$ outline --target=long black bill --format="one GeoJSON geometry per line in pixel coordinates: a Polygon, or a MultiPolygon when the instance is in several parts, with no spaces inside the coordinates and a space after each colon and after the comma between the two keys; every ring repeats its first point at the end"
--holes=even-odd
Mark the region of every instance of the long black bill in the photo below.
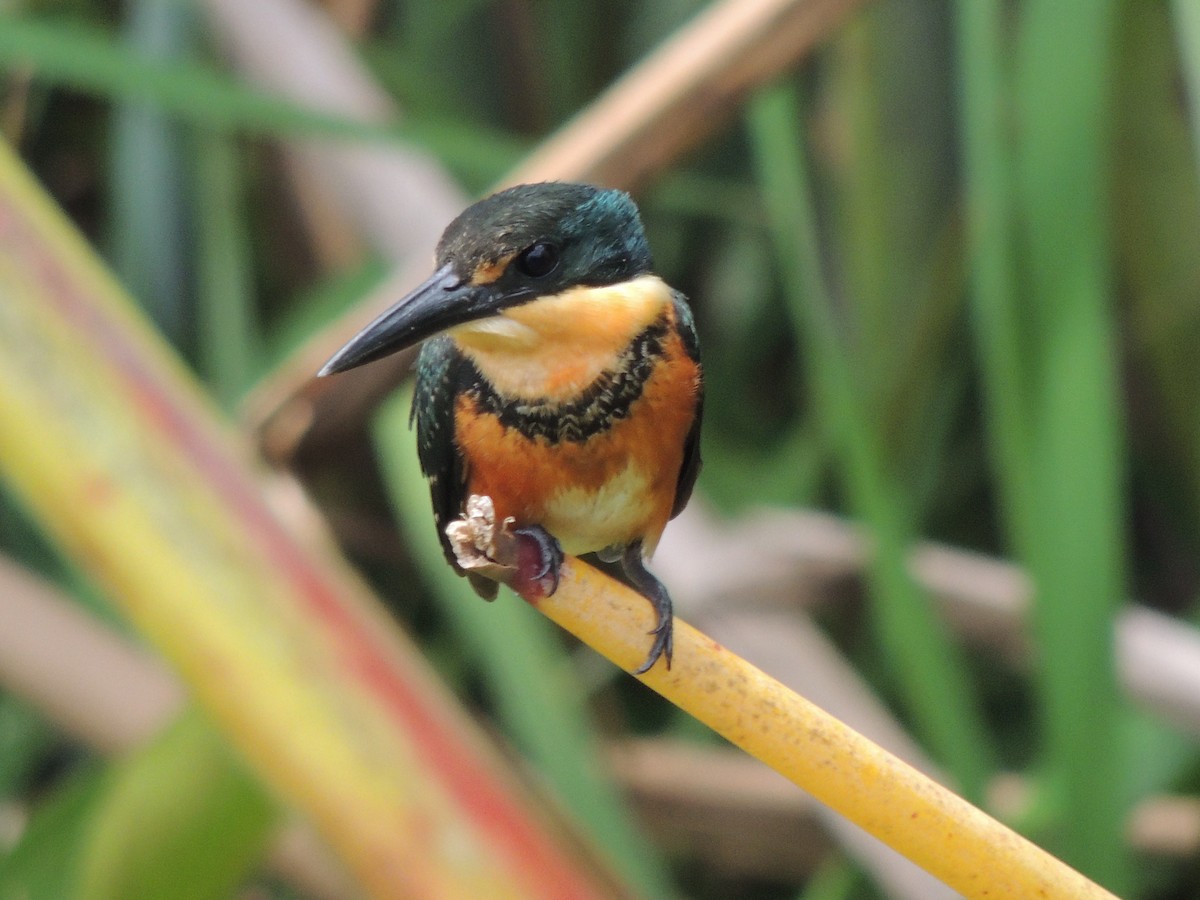
{"type": "Polygon", "coordinates": [[[490,285],[472,285],[464,282],[448,263],[439,269],[427,280],[375,319],[338,351],[317,373],[320,377],[345,371],[389,355],[454,326],[491,315],[506,307],[522,301],[525,297],[514,294],[505,295],[490,285]]]}

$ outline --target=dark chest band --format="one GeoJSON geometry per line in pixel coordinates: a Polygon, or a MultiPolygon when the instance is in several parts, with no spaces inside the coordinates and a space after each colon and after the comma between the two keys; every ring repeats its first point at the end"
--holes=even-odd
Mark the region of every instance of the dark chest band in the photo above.
{"type": "Polygon", "coordinates": [[[515,429],[531,441],[540,437],[553,444],[564,441],[580,443],[609,428],[616,422],[627,417],[633,405],[640,397],[653,369],[663,352],[663,343],[668,331],[668,320],[665,314],[632,340],[618,358],[615,365],[601,374],[576,398],[566,401],[554,401],[544,398],[510,398],[498,392],[477,370],[466,393],[474,400],[478,412],[495,416],[505,427],[515,429]]]}

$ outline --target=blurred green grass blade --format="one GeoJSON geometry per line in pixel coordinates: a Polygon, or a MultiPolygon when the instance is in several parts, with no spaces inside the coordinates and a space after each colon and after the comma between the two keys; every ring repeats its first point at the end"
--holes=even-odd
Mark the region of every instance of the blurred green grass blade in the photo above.
{"type": "Polygon", "coordinates": [[[30,777],[41,765],[43,758],[60,740],[52,727],[38,714],[12,696],[0,693],[0,803],[10,800],[16,793],[24,788],[30,777]]]}
{"type": "Polygon", "coordinates": [[[114,766],[104,795],[94,811],[80,868],[79,895],[90,900],[122,900],[135,897],[150,900],[212,900],[233,896],[260,860],[272,830],[279,818],[277,808],[259,783],[243,769],[221,737],[195,709],[191,709],[150,745],[114,766]]]}
{"type": "Polygon", "coordinates": [[[234,759],[218,734],[194,711],[190,711],[149,746],[108,767],[90,767],[73,774],[36,808],[32,820],[11,854],[0,858],[0,898],[23,897],[31,900],[157,898],[227,898],[255,869],[278,817],[276,805],[234,759]]]}
{"type": "Polygon", "coordinates": [[[600,33],[608,26],[605,7],[595,3],[559,3],[556,15],[540,17],[536,33],[531,36],[538,51],[532,55],[540,90],[540,111],[548,118],[532,124],[544,131],[563,123],[588,103],[603,85],[598,83],[599,57],[612,47],[608,42],[581,40],[581,36],[600,33]]]}
{"type": "Polygon", "coordinates": [[[78,889],[80,862],[92,817],[108,786],[110,773],[97,765],[74,772],[39,803],[17,844],[8,855],[0,855],[0,897],[27,900],[60,900],[84,896],[78,889]]]}
{"type": "Polygon", "coordinates": [[[456,120],[410,116],[406,115],[402,122],[394,128],[394,134],[419,145],[436,155],[444,165],[463,181],[464,186],[473,194],[481,194],[500,180],[531,152],[533,145],[515,136],[509,132],[456,120]]]}
{"type": "Polygon", "coordinates": [[[982,365],[991,454],[997,471],[1008,536],[1038,585],[1034,622],[1039,644],[1044,760],[1056,846],[1068,861],[1119,891],[1127,885],[1128,863],[1121,845],[1123,755],[1111,645],[1112,614],[1124,593],[1119,426],[1106,231],[1108,108],[1113,7],[1100,3],[1026,3],[1015,70],[1005,70],[1008,6],[984,0],[958,5],[962,132],[969,225],[973,322],[982,365]],[[1062,34],[1072,33],[1071,53],[1062,53],[1062,34]],[[1014,111],[1021,142],[1011,140],[1014,111]],[[1017,268],[1016,240],[1025,252],[1017,268]]]}
{"type": "Polygon", "coordinates": [[[443,110],[454,109],[472,119],[483,119],[483,112],[494,122],[505,102],[499,97],[503,85],[486,62],[487,55],[501,40],[494,29],[494,5],[483,0],[445,0],[445,2],[405,4],[403,16],[386,16],[382,24],[385,33],[374,39],[369,38],[363,50],[373,71],[403,103],[406,109],[420,115],[443,110]],[[481,45],[480,36],[486,36],[489,42],[481,45]]]}
{"type": "Polygon", "coordinates": [[[904,412],[919,405],[920,396],[898,386],[938,359],[913,353],[929,302],[924,289],[937,236],[943,230],[952,194],[943,170],[951,157],[942,72],[938,49],[946,17],[931,5],[895,3],[873,4],[830,46],[828,105],[845,135],[831,169],[835,199],[829,206],[840,251],[836,257],[845,291],[844,301],[862,350],[863,379],[873,414],[905,420],[904,412]],[[914,45],[925,49],[914,55],[914,45]]]}
{"type": "MultiPolygon", "coordinates": [[[[705,253],[697,253],[694,241],[683,240],[665,260],[656,234],[651,236],[658,262],[703,286],[706,302],[703,327],[714,339],[705,341],[706,421],[703,443],[705,495],[727,513],[738,514],[758,505],[815,504],[824,476],[828,453],[821,433],[796,415],[797,401],[792,381],[762,362],[766,359],[781,360],[791,355],[787,335],[777,328],[781,304],[769,248],[758,220],[749,234],[720,221],[712,223],[718,233],[705,253]],[[745,396],[762,396],[762,404],[746,404],[745,396]]],[[[743,187],[738,205],[751,207],[750,219],[761,220],[756,192],[743,187]]],[[[733,199],[730,191],[718,192],[716,203],[733,199]]]]}
{"type": "Polygon", "coordinates": [[[1181,785],[1187,785],[1190,790],[1196,776],[1197,758],[1194,735],[1183,733],[1174,725],[1164,721],[1160,714],[1136,710],[1122,720],[1126,741],[1139,763],[1130,768],[1122,787],[1130,803],[1149,796],[1168,794],[1179,790],[1181,785]]]}
{"type": "Polygon", "coordinates": [[[703,488],[705,496],[724,510],[735,514],[760,505],[812,505],[817,502],[827,454],[811,429],[800,425],[770,448],[770,453],[765,455],[712,438],[704,439],[703,450],[705,478],[703,488]]]}
{"type": "Polygon", "coordinates": [[[292,354],[345,313],[366,295],[378,287],[389,275],[391,268],[377,257],[368,257],[359,265],[346,271],[332,273],[291,300],[282,314],[262,335],[264,345],[255,374],[260,378],[288,360],[292,354]]]}
{"type": "Polygon", "coordinates": [[[662,215],[705,217],[739,226],[756,238],[762,227],[756,193],[750,185],[727,178],[722,178],[687,170],[676,170],[663,172],[660,179],[648,187],[645,195],[639,194],[639,204],[646,219],[656,219],[662,215]]]}
{"type": "Polygon", "coordinates": [[[1185,94],[1190,114],[1187,118],[1191,125],[1192,143],[1196,171],[1200,174],[1200,4],[1193,0],[1173,0],[1171,6],[1175,22],[1175,32],[1179,48],[1185,87],[1185,94]]]}
{"type": "Polygon", "coordinates": [[[257,322],[256,299],[251,268],[251,236],[243,205],[241,164],[234,138],[225,134],[197,131],[191,134],[192,163],[196,221],[197,292],[196,333],[199,366],[202,376],[224,408],[232,410],[251,384],[260,364],[260,336],[257,322]]]}
{"type": "MultiPolygon", "coordinates": [[[[1179,105],[1177,93],[1179,27],[1188,15],[1200,25],[1200,7],[1191,4],[1186,14],[1178,14],[1174,35],[1169,9],[1159,5],[1125,10],[1121,30],[1121,70],[1118,79],[1118,137],[1115,181],[1119,214],[1113,218],[1124,287],[1131,363],[1147,373],[1141,407],[1155,409],[1157,422],[1143,412],[1140,419],[1151,427],[1136,430],[1140,481],[1149,494],[1149,502],[1181,523],[1180,534],[1190,545],[1192,559],[1200,553],[1200,417],[1196,412],[1196,388],[1200,381],[1200,255],[1196,251],[1196,237],[1200,232],[1200,149],[1194,131],[1200,119],[1200,93],[1188,95],[1190,109],[1179,105]]],[[[1169,566],[1158,565],[1152,582],[1167,582],[1169,566]]],[[[1195,47],[1198,58],[1190,62],[1200,68],[1200,48],[1195,47]]]]}
{"type": "Polygon", "coordinates": [[[1014,207],[1015,176],[1012,143],[1008,140],[1009,88],[1004,63],[1005,5],[998,0],[960,0],[957,6],[962,157],[964,161],[971,314],[985,389],[984,411],[988,421],[988,448],[1001,482],[1001,509],[1018,548],[1028,548],[1030,536],[1021,533],[1033,515],[1033,491],[1030,452],[1032,415],[1029,379],[1033,376],[1029,350],[1024,346],[1016,277],[1014,207]]]}
{"type": "Polygon", "coordinates": [[[0,480],[0,550],[28,568],[43,575],[47,580],[58,583],[65,592],[108,626],[122,633],[130,632],[129,624],[116,611],[86,572],[58,546],[50,542],[46,535],[35,526],[31,511],[20,496],[14,492],[7,481],[0,480]]]}
{"type": "MultiPolygon", "coordinates": [[[[113,115],[110,150],[110,212],[108,240],[112,262],[121,279],[159,327],[176,346],[188,352],[189,305],[182,150],[177,126],[155,107],[139,102],[119,103],[113,115]]],[[[192,18],[190,5],[158,0],[136,0],[128,5],[122,27],[127,54],[166,65],[185,57],[191,36],[192,18]]]]}
{"type": "MultiPolygon", "coordinates": [[[[823,102],[823,127],[843,134],[834,151],[825,151],[817,192],[828,186],[829,236],[837,250],[830,255],[832,281],[846,287],[838,297],[867,413],[876,426],[891,474],[903,483],[933,485],[946,451],[945,438],[958,412],[948,400],[961,392],[946,387],[964,381],[966,364],[960,355],[944,353],[959,325],[963,291],[958,215],[953,181],[946,175],[955,161],[948,72],[949,19],[937,5],[895,2],[872,5],[830,47],[827,66],[828,96],[823,102]]],[[[909,501],[918,513],[927,505],[928,488],[909,492],[909,501]]]]}
{"type": "Polygon", "coordinates": [[[505,589],[495,603],[483,603],[445,561],[433,524],[427,484],[419,469],[415,435],[409,427],[411,389],[397,393],[382,406],[374,424],[374,441],[391,500],[407,542],[438,602],[477,661],[510,739],[527,755],[557,795],[612,860],[619,871],[650,896],[669,896],[673,891],[651,846],[639,833],[613,784],[604,775],[605,767],[587,715],[587,694],[550,623],[505,589]]]}
{"type": "Polygon", "coordinates": [[[410,141],[426,147],[481,188],[495,181],[527,153],[527,143],[500,129],[464,124],[460,118],[449,116],[407,116],[403,122],[372,123],[356,121],[295,103],[255,89],[200,63],[157,59],[131,52],[102,29],[76,22],[52,21],[0,13],[0,70],[32,71],[36,80],[107,98],[144,103],[182,121],[202,127],[268,137],[319,137],[368,142],[410,141]]]}
{"type": "Polygon", "coordinates": [[[776,246],[777,259],[791,307],[791,323],[807,359],[814,388],[814,404],[839,453],[843,481],[855,513],[863,519],[876,543],[869,574],[877,596],[872,608],[878,634],[889,655],[892,672],[925,740],[967,797],[979,799],[994,758],[966,666],[926,597],[907,572],[907,553],[915,537],[907,519],[906,498],[888,475],[878,436],[868,422],[861,393],[841,343],[820,272],[820,260],[795,92],[786,85],[759,94],[750,104],[749,123],[761,189],[776,246]]]}
{"type": "Polygon", "coordinates": [[[245,86],[200,64],[176,61],[168,62],[129,52],[129,48],[100,29],[76,23],[52,22],[0,13],[0,69],[32,69],[35,78],[101,96],[148,103],[198,125],[225,129],[237,129],[257,134],[305,134],[363,140],[393,140],[398,136],[394,126],[359,123],[294,104],[245,86]]]}
{"type": "Polygon", "coordinates": [[[850,900],[863,896],[864,888],[862,873],[852,863],[842,856],[834,856],[822,862],[797,896],[796,900],[850,900]]]}
{"type": "Polygon", "coordinates": [[[1126,466],[1122,444],[1111,265],[1109,191],[1116,4],[1110,0],[1031,0],[1023,5],[1015,59],[1016,189],[1025,255],[1022,324],[1032,339],[1036,360],[1031,389],[1032,510],[1025,526],[1027,562],[1038,593],[1032,617],[1038,642],[1046,775],[1063,800],[1057,847],[1066,860],[1119,894],[1129,889],[1130,861],[1123,842],[1123,774],[1128,764],[1119,726],[1122,712],[1113,659],[1113,616],[1125,597],[1123,492],[1126,466]],[[1070,34],[1070,53],[1063,52],[1063,35],[1070,34]]]}
{"type": "Polygon", "coordinates": [[[61,556],[40,531],[35,528],[25,507],[18,496],[13,493],[5,482],[0,481],[0,550],[20,563],[47,576],[51,580],[57,580],[62,573],[63,564],[61,556]]]}

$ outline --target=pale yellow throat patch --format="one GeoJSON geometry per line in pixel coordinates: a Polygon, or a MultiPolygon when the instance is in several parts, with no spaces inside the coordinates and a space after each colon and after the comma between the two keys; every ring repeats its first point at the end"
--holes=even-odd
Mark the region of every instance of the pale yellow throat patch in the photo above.
{"type": "Polygon", "coordinates": [[[655,321],[672,301],[672,290],[655,275],[642,275],[628,282],[606,286],[573,288],[508,309],[495,316],[461,325],[448,332],[497,391],[508,396],[556,400],[573,398],[613,364],[623,349],[642,331],[655,321]]]}

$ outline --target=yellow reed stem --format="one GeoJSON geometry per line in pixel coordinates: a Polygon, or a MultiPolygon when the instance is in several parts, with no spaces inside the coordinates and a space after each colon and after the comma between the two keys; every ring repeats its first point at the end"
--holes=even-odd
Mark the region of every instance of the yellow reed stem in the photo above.
{"type": "MultiPolygon", "coordinates": [[[[661,661],[640,679],[654,690],[967,897],[1080,900],[1114,896],[1056,858],[895,757],[684,622],[676,618],[674,660],[669,672],[661,661]]],[[[548,617],[630,673],[644,660],[651,640],[645,633],[653,626],[651,608],[643,597],[574,558],[567,558],[556,594],[533,603],[548,617]]]]}

